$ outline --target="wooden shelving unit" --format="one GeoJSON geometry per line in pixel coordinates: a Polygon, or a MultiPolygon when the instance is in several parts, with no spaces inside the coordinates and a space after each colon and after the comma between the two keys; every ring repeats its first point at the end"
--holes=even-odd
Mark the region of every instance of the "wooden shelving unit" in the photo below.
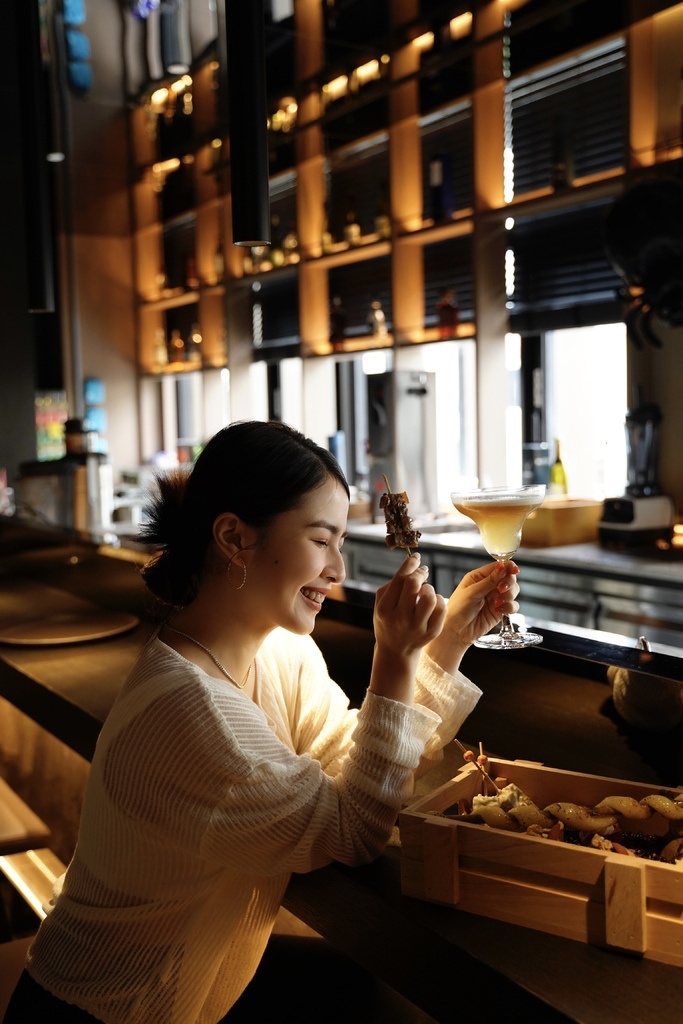
{"type": "MultiPolygon", "coordinates": [[[[168,377],[175,368],[159,366],[154,352],[161,330],[200,325],[205,368],[229,367],[232,386],[246,390],[253,353],[252,306],[256,287],[265,298],[271,288],[297,309],[295,339],[303,360],[383,348],[401,350],[423,343],[477,338],[478,392],[490,413],[480,439],[480,458],[503,459],[505,380],[501,364],[507,320],[505,219],[573,208],[617,196],[634,173],[663,159],[645,123],[650,114],[644,95],[655,96],[656,85],[643,64],[630,66],[625,80],[635,90],[624,131],[640,148],[624,152],[624,163],[568,182],[560,191],[549,184],[507,199],[505,192],[506,146],[507,49],[524,16],[525,0],[484,0],[470,16],[462,3],[435,6],[415,0],[392,0],[386,4],[388,22],[379,42],[363,47],[363,74],[348,61],[327,62],[323,5],[317,0],[298,0],[294,8],[294,73],[290,91],[297,108],[288,136],[272,133],[277,155],[273,187],[283,196],[282,181],[288,179],[291,219],[298,241],[297,262],[267,270],[245,266],[245,253],[232,245],[229,146],[218,103],[219,70],[213,58],[191,71],[191,84],[163,83],[175,100],[179,145],[158,111],[170,107],[148,96],[131,114],[134,158],[132,189],[136,222],[135,251],[138,310],[138,350],[141,373],[168,377]],[[364,332],[357,317],[343,341],[330,342],[331,279],[362,265],[369,289],[388,269],[388,333],[380,337],[364,332]],[[358,246],[342,242],[338,225],[334,242],[323,252],[326,210],[343,206],[342,190],[364,173],[354,169],[354,160],[376,188],[385,175],[392,232],[381,238],[365,211],[358,246]],[[432,294],[437,284],[426,272],[428,248],[459,240],[469,247],[459,269],[468,276],[468,303],[454,336],[446,338],[438,331],[432,294]],[[445,218],[435,221],[430,208],[426,161],[434,151],[451,146],[459,192],[445,218]],[[182,172],[191,184],[192,199],[175,214],[164,217],[163,190],[182,172]],[[178,280],[178,267],[163,266],[164,250],[187,244],[197,283],[178,280]],[[347,96],[331,92],[345,75],[349,83],[347,96]],[[216,252],[223,252],[224,273],[216,273],[216,252]],[[282,169],[282,154],[292,154],[293,167],[282,169]]],[[[652,24],[643,19],[622,29],[627,43],[636,54],[644,52],[652,24]]],[[[589,31],[573,52],[578,57],[596,41],[589,31]]],[[[358,296],[340,296],[352,306],[358,296]]],[[[278,359],[276,343],[267,358],[278,359]]]]}

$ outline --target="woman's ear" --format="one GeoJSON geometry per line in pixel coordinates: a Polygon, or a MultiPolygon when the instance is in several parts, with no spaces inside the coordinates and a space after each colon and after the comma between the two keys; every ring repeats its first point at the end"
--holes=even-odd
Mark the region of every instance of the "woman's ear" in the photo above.
{"type": "Polygon", "coordinates": [[[229,559],[237,552],[245,549],[252,545],[254,540],[254,528],[249,526],[234,513],[226,512],[217,517],[213,525],[213,537],[220,551],[229,559]]]}
{"type": "Polygon", "coordinates": [[[243,546],[242,541],[243,524],[239,517],[232,513],[222,513],[213,523],[213,537],[220,550],[229,558],[243,546]]]}

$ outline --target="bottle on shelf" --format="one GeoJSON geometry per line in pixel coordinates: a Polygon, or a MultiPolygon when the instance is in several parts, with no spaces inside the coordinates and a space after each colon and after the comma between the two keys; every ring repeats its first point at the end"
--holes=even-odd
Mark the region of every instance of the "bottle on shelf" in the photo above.
{"type": "Polygon", "coordinates": [[[327,202],[325,206],[321,244],[323,254],[327,254],[331,252],[334,244],[334,237],[331,228],[330,208],[327,202]]]}
{"type": "Polygon", "coordinates": [[[459,309],[457,301],[457,295],[454,289],[449,287],[442,289],[439,299],[436,304],[436,308],[438,323],[439,338],[456,338],[459,319],[459,309]]]}
{"type": "Polygon", "coordinates": [[[372,300],[370,310],[367,318],[367,322],[371,329],[372,335],[377,338],[385,338],[388,332],[385,313],[379,300],[372,300]]]}
{"type": "Polygon", "coordinates": [[[561,458],[560,442],[556,439],[555,443],[556,447],[556,458],[550,468],[549,473],[548,494],[563,495],[568,493],[567,478],[565,468],[561,458]]]}
{"type": "Polygon", "coordinates": [[[285,261],[285,256],[279,215],[276,213],[271,214],[271,234],[270,245],[268,249],[268,257],[273,268],[278,268],[283,266],[285,261]]]}
{"type": "Polygon", "coordinates": [[[169,348],[169,362],[172,364],[185,363],[186,351],[185,343],[179,329],[173,329],[170,336],[168,348],[169,348]]]}
{"type": "Polygon", "coordinates": [[[203,339],[199,324],[193,322],[186,345],[186,361],[194,366],[201,367],[203,364],[203,339]]]}
{"type": "Polygon", "coordinates": [[[214,255],[214,272],[215,284],[219,284],[223,281],[225,274],[225,259],[222,240],[219,238],[214,255]]]}
{"type": "Polygon", "coordinates": [[[164,258],[162,257],[160,261],[158,270],[155,277],[155,297],[158,299],[163,298],[168,292],[169,286],[168,279],[168,275],[164,258]]]}
{"type": "Polygon", "coordinates": [[[345,336],[347,319],[340,296],[335,296],[332,300],[329,318],[329,339],[334,351],[342,350],[345,336]]]}
{"type": "Polygon", "coordinates": [[[168,364],[169,360],[169,356],[165,330],[161,326],[156,330],[153,357],[153,366],[155,372],[162,372],[168,364]]]}
{"type": "Polygon", "coordinates": [[[196,259],[193,253],[191,253],[186,256],[185,263],[185,280],[186,288],[190,291],[196,291],[199,287],[200,283],[197,271],[196,259]]]}
{"type": "Polygon", "coordinates": [[[431,212],[435,225],[451,219],[454,211],[452,188],[451,158],[449,154],[434,154],[429,161],[429,182],[431,202],[431,212]]]}
{"type": "Polygon", "coordinates": [[[285,264],[288,265],[298,263],[300,258],[298,248],[298,236],[294,225],[291,221],[282,243],[285,257],[285,264]]]}
{"type": "Polygon", "coordinates": [[[346,213],[344,231],[344,237],[349,247],[353,247],[359,245],[361,240],[361,228],[358,222],[353,201],[351,201],[346,213]]]}
{"type": "Polygon", "coordinates": [[[391,222],[388,189],[385,181],[382,181],[378,191],[374,223],[376,233],[380,239],[387,239],[391,237],[391,222]]]}

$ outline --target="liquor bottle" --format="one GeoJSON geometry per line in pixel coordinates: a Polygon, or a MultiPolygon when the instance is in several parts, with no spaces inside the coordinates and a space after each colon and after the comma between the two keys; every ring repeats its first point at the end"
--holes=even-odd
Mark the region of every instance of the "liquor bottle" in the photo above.
{"type": "Polygon", "coordinates": [[[367,322],[371,329],[373,336],[377,338],[385,338],[388,332],[387,330],[386,317],[385,313],[379,300],[373,300],[371,304],[370,310],[367,318],[367,322]]]}
{"type": "Polygon", "coordinates": [[[165,331],[161,327],[156,330],[153,358],[153,366],[155,372],[162,372],[169,362],[169,357],[165,331]]]}
{"type": "Polygon", "coordinates": [[[169,362],[175,364],[184,362],[186,354],[185,347],[185,343],[178,329],[172,329],[169,341],[169,362]]]}
{"type": "Polygon", "coordinates": [[[444,288],[441,292],[435,308],[437,313],[439,333],[439,338],[453,338],[457,336],[457,332],[459,317],[459,309],[455,290],[451,288],[444,288]]]}
{"type": "Polygon", "coordinates": [[[330,226],[330,215],[329,204],[325,203],[325,208],[323,224],[323,229],[321,237],[321,245],[323,254],[331,253],[334,242],[334,238],[330,226]]]}
{"type": "Polygon", "coordinates": [[[556,458],[549,471],[549,476],[548,493],[557,495],[562,494],[567,494],[567,480],[565,468],[561,459],[560,442],[556,439],[556,458]]]}
{"type": "Polygon", "coordinates": [[[382,239],[387,239],[391,237],[391,222],[388,193],[387,189],[386,182],[382,181],[378,192],[374,222],[375,230],[376,234],[382,239]]]}
{"type": "Polygon", "coordinates": [[[155,282],[156,298],[162,298],[167,294],[169,286],[168,279],[168,275],[164,258],[162,254],[158,270],[155,276],[155,282]]]}
{"type": "Polygon", "coordinates": [[[280,224],[280,216],[276,213],[271,214],[271,236],[268,256],[273,268],[278,268],[283,266],[285,261],[285,256],[283,248],[282,234],[280,224]]]}
{"type": "Polygon", "coordinates": [[[436,154],[429,160],[429,180],[432,218],[436,224],[450,219],[454,211],[452,188],[452,176],[450,154],[436,154]]]}
{"type": "Polygon", "coordinates": [[[349,206],[346,214],[344,230],[344,237],[348,245],[352,247],[359,245],[361,240],[361,228],[358,222],[354,206],[352,202],[349,206]]]}
{"type": "Polygon", "coordinates": [[[290,223],[286,234],[282,243],[285,256],[285,264],[289,265],[298,263],[300,258],[298,248],[298,237],[294,223],[290,223]]]}
{"type": "Polygon", "coordinates": [[[202,344],[203,340],[199,325],[193,322],[186,345],[186,358],[187,362],[199,367],[203,365],[203,351],[202,344]]]}
{"type": "Polygon", "coordinates": [[[185,263],[185,283],[187,290],[194,291],[199,288],[200,283],[197,271],[196,260],[194,254],[191,253],[186,256],[185,263]]]}
{"type": "Polygon", "coordinates": [[[214,255],[214,271],[215,283],[218,284],[223,281],[225,273],[225,260],[222,242],[223,241],[219,239],[214,255]]]}
{"type": "Polygon", "coordinates": [[[343,308],[342,301],[339,296],[335,296],[332,301],[329,318],[329,339],[334,351],[343,350],[347,320],[346,314],[343,308]]]}

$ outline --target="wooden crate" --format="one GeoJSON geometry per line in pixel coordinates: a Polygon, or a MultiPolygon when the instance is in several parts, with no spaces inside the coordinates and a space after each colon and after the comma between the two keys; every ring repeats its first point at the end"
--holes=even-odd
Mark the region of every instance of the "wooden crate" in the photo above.
{"type": "Polygon", "coordinates": [[[602,514],[603,503],[597,500],[547,496],[540,507],[529,514],[524,524],[522,544],[526,547],[549,547],[598,541],[599,524],[602,514]]]}
{"type": "MultiPolygon", "coordinates": [[[[401,841],[401,887],[404,895],[450,905],[466,911],[588,943],[612,948],[683,967],[683,866],[651,861],[454,820],[440,815],[464,798],[469,800],[481,790],[481,774],[469,764],[446,784],[407,807],[399,817],[401,841]]],[[[492,760],[488,771],[502,785],[512,781],[542,808],[556,801],[568,801],[592,806],[607,796],[628,795],[638,799],[658,791],[657,787],[553,769],[527,762],[492,760]]],[[[670,824],[657,813],[645,822],[628,822],[629,830],[665,834],[670,824]]]]}

